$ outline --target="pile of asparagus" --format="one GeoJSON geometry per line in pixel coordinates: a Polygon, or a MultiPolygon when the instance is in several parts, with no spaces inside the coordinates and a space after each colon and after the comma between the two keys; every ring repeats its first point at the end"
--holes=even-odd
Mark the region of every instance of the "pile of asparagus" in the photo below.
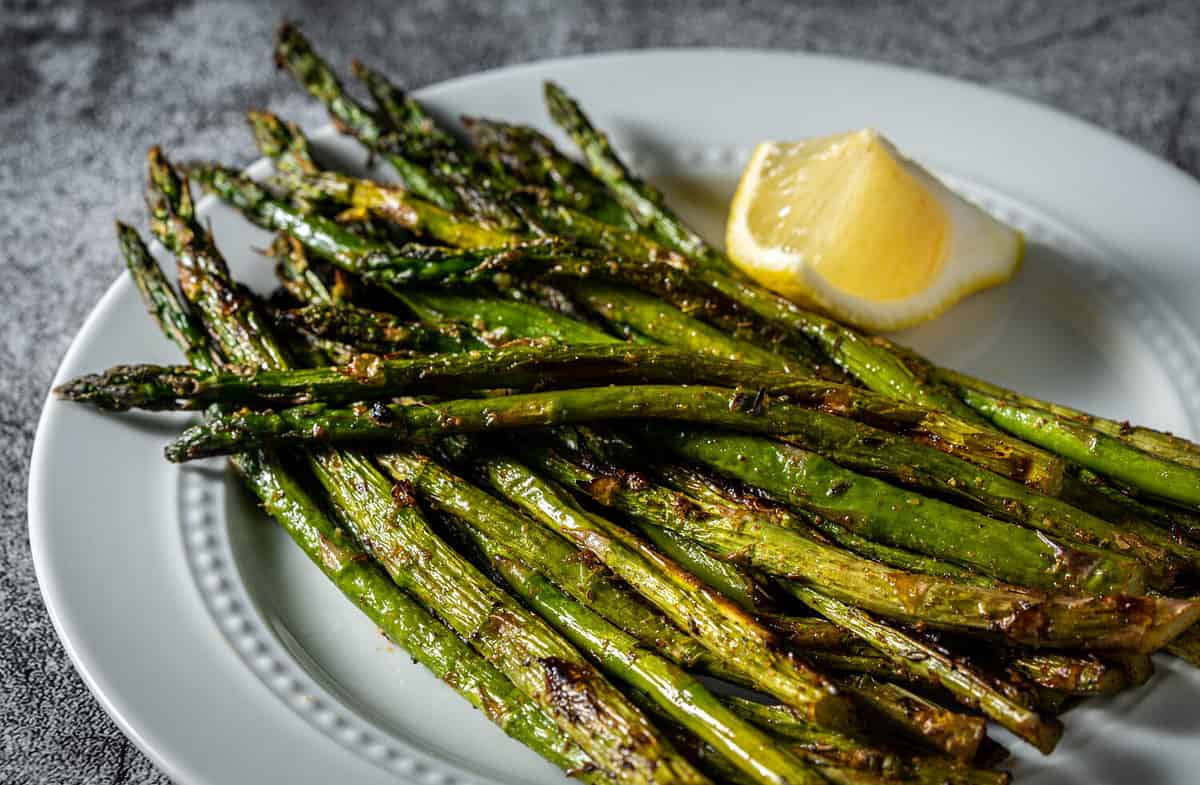
{"type": "Polygon", "coordinates": [[[580,148],[579,163],[534,129],[468,118],[469,146],[379,73],[355,64],[372,104],[356,101],[296,28],[284,25],[274,50],[278,65],[327,107],[336,124],[394,169],[399,186],[323,169],[298,128],[266,113],[250,113],[255,139],[277,166],[266,183],[213,164],[175,168],[157,148],[149,153],[148,204],[153,235],[177,257],[181,299],[131,227],[118,225],[122,253],[151,313],[190,364],[121,366],[62,385],[59,395],[106,409],[203,410],[203,418],[166,449],[170,461],[228,454],[247,486],[318,567],[385,633],[514,738],[587,783],[1005,783],[1004,748],[985,735],[989,718],[1047,754],[1062,734],[1061,713],[1078,700],[1145,684],[1157,650],[1198,662],[1200,603],[1186,597],[1200,563],[1200,447],[1182,439],[1029,398],[932,364],[910,351],[803,309],[757,286],[676,217],[655,190],[635,177],[561,87],[546,85],[549,114],[580,148]],[[195,211],[189,177],[279,235],[271,251],[281,289],[262,299],[236,282],[195,211]],[[761,701],[732,697],[717,681],[754,689],[761,701]]]}

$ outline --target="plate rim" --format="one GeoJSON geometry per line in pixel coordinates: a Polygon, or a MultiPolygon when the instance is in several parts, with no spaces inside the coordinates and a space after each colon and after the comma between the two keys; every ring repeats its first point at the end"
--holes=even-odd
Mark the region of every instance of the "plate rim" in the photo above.
{"type": "MultiPolygon", "coordinates": [[[[914,66],[845,55],[759,48],[702,47],[661,47],[635,50],[617,50],[528,61],[457,76],[412,91],[415,98],[435,101],[440,93],[471,85],[521,76],[548,68],[575,69],[623,61],[686,57],[720,57],[786,59],[795,63],[820,62],[833,67],[863,68],[880,73],[901,73],[905,78],[919,80],[940,90],[965,91],[985,100],[1018,106],[1076,134],[1083,134],[1133,154],[1139,168],[1152,169],[1156,177],[1166,178],[1200,196],[1200,181],[1131,140],[1052,105],[986,85],[929,71],[914,66]]],[[[188,751],[156,738],[155,730],[138,724],[132,709],[121,710],[122,699],[107,682],[102,665],[88,658],[85,644],[64,618],[61,595],[61,579],[47,549],[46,527],[53,524],[41,501],[52,469],[47,463],[47,432],[54,427],[54,393],[48,392],[42,404],[31,452],[27,492],[27,521],[31,553],[40,595],[57,636],[77,672],[97,702],[131,742],[173,781],[189,784],[207,782],[195,768],[187,763],[188,751]]],[[[125,288],[133,286],[124,270],[105,290],[73,338],[53,376],[52,387],[62,382],[66,368],[76,364],[85,338],[95,332],[125,288]]],[[[207,195],[197,205],[200,210],[214,197],[207,195]]],[[[256,159],[250,166],[258,166],[263,159],[256,159]]],[[[1180,318],[1173,307],[1171,316],[1180,318]]],[[[1147,287],[1156,296],[1155,287],[1147,287]]]]}

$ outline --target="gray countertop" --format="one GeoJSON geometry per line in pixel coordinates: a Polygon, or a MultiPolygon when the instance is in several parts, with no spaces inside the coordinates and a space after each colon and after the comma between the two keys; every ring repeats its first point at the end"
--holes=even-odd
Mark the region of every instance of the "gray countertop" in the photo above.
{"type": "Polygon", "coordinates": [[[0,334],[0,776],[1,783],[157,783],[166,781],[105,716],[70,665],[42,605],[31,564],[26,523],[26,477],[35,424],[53,371],[89,310],[121,270],[111,233],[116,215],[144,227],[140,198],[144,150],[159,142],[180,158],[217,156],[228,162],[247,163],[251,152],[242,117],[245,108],[269,106],[305,124],[324,123],[322,111],[274,73],[267,56],[273,28],[282,16],[300,20],[325,51],[363,55],[413,87],[510,63],[575,53],[656,46],[716,45],[828,52],[910,65],[973,80],[1057,106],[1120,134],[1194,175],[1200,174],[1200,2],[1006,0],[912,4],[857,2],[555,2],[455,3],[426,0],[369,7],[330,2],[211,4],[180,2],[101,3],[0,0],[0,308],[5,326],[0,334]]]}

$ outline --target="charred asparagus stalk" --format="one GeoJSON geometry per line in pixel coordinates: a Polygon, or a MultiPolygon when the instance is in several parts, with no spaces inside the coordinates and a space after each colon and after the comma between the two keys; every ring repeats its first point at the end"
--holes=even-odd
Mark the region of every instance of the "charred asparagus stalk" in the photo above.
{"type": "Polygon", "coordinates": [[[1049,417],[1069,421],[1115,438],[1134,448],[1164,459],[1200,469],[1200,450],[1195,443],[1170,433],[1105,418],[1063,405],[1049,402],[1018,393],[953,370],[925,365],[926,371],[944,383],[957,389],[974,391],[991,399],[1005,401],[1025,409],[1042,410],[1049,417]]]}
{"type": "Polygon", "coordinates": [[[597,383],[704,383],[734,386],[745,383],[752,389],[785,389],[793,383],[788,374],[717,360],[663,347],[626,345],[621,343],[570,346],[542,344],[513,345],[494,350],[445,353],[426,357],[366,360],[347,366],[239,374],[209,375],[188,366],[119,366],[101,374],[83,377],[56,388],[60,396],[110,409],[200,409],[214,402],[267,405],[304,403],[310,401],[332,404],[393,397],[424,392],[452,395],[487,389],[535,389],[544,387],[587,386],[597,383]]]}
{"type": "Polygon", "coordinates": [[[279,319],[284,323],[320,337],[353,345],[361,351],[378,354],[386,354],[408,350],[427,352],[461,352],[471,347],[460,331],[448,324],[437,328],[405,322],[390,313],[371,311],[348,304],[338,305],[311,304],[300,308],[280,312],[279,319]]]}

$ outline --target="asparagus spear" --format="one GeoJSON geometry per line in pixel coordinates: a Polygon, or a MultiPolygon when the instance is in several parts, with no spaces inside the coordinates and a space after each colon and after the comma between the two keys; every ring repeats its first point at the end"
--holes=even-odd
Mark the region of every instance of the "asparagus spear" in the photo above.
{"type": "Polygon", "coordinates": [[[1164,459],[1200,469],[1200,446],[1188,440],[1170,433],[1105,418],[1062,405],[1039,400],[946,368],[926,366],[928,372],[939,380],[960,390],[971,390],[991,398],[1002,400],[1023,408],[1043,410],[1047,417],[1067,420],[1117,439],[1132,447],[1164,459]]]}
{"type": "Polygon", "coordinates": [[[786,588],[805,604],[836,623],[853,631],[900,667],[911,669],[935,681],[967,706],[981,711],[1046,754],[1052,751],[1062,733],[1062,723],[1040,717],[1037,713],[1014,701],[981,672],[961,660],[957,660],[918,638],[874,619],[870,615],[808,587],[787,583],[786,588]]]}
{"type": "Polygon", "coordinates": [[[744,719],[770,732],[776,737],[794,747],[814,752],[822,752],[853,767],[885,773],[893,772],[901,766],[896,753],[879,747],[868,746],[856,736],[813,725],[784,704],[768,704],[735,696],[725,696],[724,701],[729,708],[744,719]]]}
{"type": "Polygon", "coordinates": [[[1123,526],[1138,527],[1148,523],[1164,530],[1179,544],[1192,547],[1200,544],[1200,513],[1183,509],[1173,504],[1153,502],[1125,487],[1121,487],[1089,470],[1077,466],[1071,468],[1064,481],[1061,497],[1066,501],[1097,516],[1123,526]]]}
{"type": "MultiPolygon", "coordinates": [[[[343,303],[349,294],[345,279],[339,276],[328,284],[325,277],[309,263],[305,249],[289,235],[280,232],[270,248],[270,254],[275,260],[275,274],[283,289],[290,298],[300,303],[311,303],[318,307],[333,308],[335,302],[343,303]]],[[[338,364],[350,364],[361,351],[354,346],[336,339],[311,332],[292,328],[287,318],[276,308],[271,313],[275,325],[281,333],[280,337],[299,364],[304,367],[322,367],[331,362],[338,364]]]]}
{"type": "Polygon", "coordinates": [[[1181,568],[1200,566],[1200,549],[1179,541],[1160,529],[1141,521],[1130,521],[1117,525],[1079,509],[1059,499],[1036,493],[1019,483],[991,472],[975,470],[955,471],[967,467],[964,462],[940,452],[921,447],[900,436],[886,435],[865,426],[849,426],[843,421],[827,422],[822,426],[841,426],[841,438],[829,439],[836,427],[808,430],[784,437],[785,441],[825,455],[844,466],[882,478],[897,480],[907,486],[951,498],[998,518],[1014,522],[1081,545],[1095,546],[1137,559],[1145,564],[1155,587],[1169,586],[1181,568]],[[901,473],[896,473],[895,466],[905,467],[901,473]]]}
{"type": "Polygon", "coordinates": [[[696,382],[735,385],[746,382],[756,389],[780,389],[792,383],[787,375],[655,346],[632,346],[620,343],[571,346],[542,344],[512,345],[500,349],[438,354],[424,357],[368,360],[351,366],[264,372],[251,375],[205,374],[187,366],[118,366],[103,373],[82,377],[58,387],[61,396],[115,410],[132,408],[157,409],[202,408],[212,402],[278,404],[314,401],[335,404],[422,392],[460,394],[482,389],[581,386],[599,382],[610,383],[696,382]]]}
{"type": "MultiPolygon", "coordinates": [[[[381,560],[394,581],[417,594],[420,600],[471,641],[472,645],[555,720],[563,732],[578,744],[598,766],[619,781],[637,784],[668,782],[701,783],[707,781],[660,738],[641,712],[632,706],[565,641],[491,583],[429,531],[415,506],[402,504],[405,500],[362,454],[327,450],[305,454],[309,466],[336,503],[335,511],[369,553],[381,560]],[[577,710],[581,700],[591,707],[586,713],[577,710]]],[[[186,181],[179,177],[156,148],[150,153],[151,189],[149,202],[154,214],[153,228],[166,246],[177,250],[185,293],[215,330],[212,334],[230,360],[286,369],[289,361],[279,353],[271,333],[262,327],[253,302],[231,283],[227,267],[208,234],[195,221],[186,181]]]]}
{"type": "MultiPolygon", "coordinates": [[[[269,180],[273,185],[285,188],[293,178],[309,175],[318,177],[324,174],[312,156],[307,139],[299,127],[293,123],[285,123],[275,115],[267,112],[249,111],[247,117],[258,148],[276,164],[276,172],[269,180]]],[[[393,242],[398,234],[407,230],[392,220],[379,224],[371,220],[371,213],[362,206],[353,206],[344,210],[335,217],[338,223],[354,226],[356,235],[382,242],[393,242]]],[[[446,220],[449,214],[443,206],[414,197],[411,202],[403,200],[388,203],[381,208],[384,212],[391,210],[398,216],[410,216],[419,224],[422,220],[435,222],[446,220]]],[[[314,189],[301,189],[291,194],[292,205],[298,207],[301,214],[312,214],[318,212],[315,207],[329,201],[314,189]]],[[[343,182],[335,172],[326,174],[335,182],[343,182]]],[[[479,228],[480,236],[490,236],[485,228],[479,228]]]]}
{"type": "MultiPolygon", "coordinates": [[[[768,613],[775,617],[775,629],[803,638],[806,630],[798,629],[805,621],[776,613],[768,592],[754,578],[737,566],[720,560],[707,553],[699,544],[657,526],[650,520],[635,516],[626,516],[626,520],[664,555],[749,612],[768,613]]],[[[556,429],[550,435],[570,450],[577,451],[588,463],[589,467],[599,471],[602,464],[607,475],[621,478],[621,482],[642,483],[641,477],[614,467],[622,458],[614,456],[611,446],[615,441],[611,435],[599,433],[591,427],[582,426],[556,429]],[[581,445],[584,441],[590,446],[585,449],[581,445]]],[[[536,451],[532,457],[536,465],[538,456],[536,451]]]]}
{"type": "Polygon", "coordinates": [[[193,203],[188,184],[168,163],[156,146],[147,154],[150,179],[147,198],[152,233],[177,257],[180,285],[184,295],[199,315],[205,330],[229,360],[252,367],[289,367],[289,359],[278,345],[261,337],[267,330],[267,323],[252,302],[238,291],[229,278],[227,269],[209,234],[196,223],[193,203]],[[248,351],[237,351],[243,345],[253,347],[248,351]]]}
{"type": "MultiPolygon", "coordinates": [[[[1106,662],[1093,655],[1052,652],[1002,651],[991,656],[982,655],[974,648],[968,647],[965,651],[967,658],[992,675],[998,688],[1008,698],[1023,706],[1038,706],[1040,692],[1050,690],[1065,696],[1111,695],[1132,685],[1129,669],[1110,658],[1106,662]]],[[[801,644],[804,656],[822,669],[835,672],[865,674],[888,680],[911,684],[921,688],[942,687],[935,679],[900,666],[858,641],[851,641],[829,649],[805,650],[801,644]]],[[[810,629],[817,644],[824,644],[827,636],[820,630],[810,629]]]]}
{"type": "Polygon", "coordinates": [[[1047,652],[1029,652],[1006,660],[1005,664],[1037,685],[1072,695],[1105,695],[1114,694],[1127,687],[1130,682],[1128,673],[1122,668],[1093,656],[1078,656],[1047,652]]]}
{"type": "Polygon", "coordinates": [[[1118,438],[1066,420],[1050,416],[1042,410],[1032,409],[974,390],[965,390],[961,393],[964,401],[988,418],[999,427],[1032,443],[1053,451],[1087,468],[1132,486],[1154,496],[1194,508],[1200,505],[1200,468],[1166,460],[1128,444],[1118,438]]]}
{"type": "MultiPolygon", "coordinates": [[[[1101,658],[1094,654],[1035,651],[1024,649],[981,649],[975,642],[959,639],[944,641],[936,635],[933,643],[944,649],[951,647],[994,674],[1008,673],[1000,687],[1005,695],[1027,706],[1033,701],[1032,688],[1039,687],[1071,695],[1102,695],[1113,694],[1131,685],[1132,672],[1141,668],[1140,663],[1123,662],[1143,659],[1146,655],[1118,655],[1101,658]]],[[[889,664],[860,638],[826,620],[806,618],[792,622],[804,621],[806,636],[796,643],[808,658],[842,672],[857,672],[937,686],[932,680],[911,673],[903,678],[897,668],[889,664]]]]}
{"type": "MultiPolygon", "coordinates": [[[[668,737],[699,768],[715,780],[730,785],[749,785],[753,781],[735,767],[715,749],[702,741],[699,737],[667,719],[662,719],[660,723],[668,737]]],[[[897,781],[880,776],[873,772],[845,765],[835,759],[798,748],[796,756],[819,768],[820,774],[814,774],[821,783],[833,783],[837,785],[890,785],[897,781]]]]}
{"type": "Polygon", "coordinates": [[[498,347],[514,340],[527,339],[535,340],[546,339],[572,345],[608,343],[615,343],[620,340],[590,325],[567,318],[547,308],[525,301],[510,301],[485,292],[473,292],[461,294],[393,287],[387,290],[429,324],[450,319],[469,325],[474,331],[482,346],[498,347]]]}
{"type": "Polygon", "coordinates": [[[1167,645],[1165,651],[1193,665],[1200,667],[1200,627],[1193,626],[1167,645]]]}
{"type": "MultiPolygon", "coordinates": [[[[1147,565],[1157,585],[1166,585],[1182,566],[1200,564],[1200,550],[1140,520],[1125,520],[1120,526],[1079,509],[1061,500],[1036,493],[1004,476],[985,471],[960,471],[966,466],[954,457],[932,453],[900,437],[883,434],[867,427],[828,421],[819,429],[798,430],[784,440],[824,454],[844,466],[878,476],[895,479],[908,486],[952,498],[997,517],[1029,526],[1080,544],[1097,546],[1137,558],[1147,565]],[[895,466],[905,467],[898,475],[895,466]]],[[[831,395],[818,400],[835,400],[832,406],[816,403],[826,410],[840,406],[840,396],[830,388],[831,395]]],[[[917,436],[922,444],[938,437],[917,436]]],[[[791,393],[793,398],[807,395],[791,393]]]]}
{"type": "MultiPolygon", "coordinates": [[[[906,781],[941,783],[948,785],[1005,785],[1009,780],[1007,773],[969,766],[952,757],[926,754],[910,755],[864,744],[856,738],[813,727],[782,705],[770,705],[733,697],[726,699],[728,705],[748,720],[768,729],[791,746],[820,755],[852,767],[874,771],[906,781]]],[[[913,714],[920,717],[920,711],[914,710],[913,714]]],[[[960,752],[970,751],[967,745],[960,752]]],[[[978,723],[973,728],[978,731],[978,723]]]]}
{"type": "Polygon", "coordinates": [[[220,358],[209,342],[202,327],[180,301],[136,231],[127,225],[117,221],[116,228],[123,259],[147,309],[168,339],[179,347],[191,365],[203,370],[213,370],[219,365],[220,358]]]}
{"type": "MultiPolygon", "coordinates": [[[[979,745],[984,729],[982,723],[973,718],[961,718],[962,733],[942,735],[956,757],[925,754],[905,755],[888,749],[865,745],[854,737],[836,734],[811,726],[782,705],[768,705],[744,699],[728,698],[728,705],[747,719],[769,730],[790,745],[828,756],[849,766],[871,770],[906,781],[958,783],[1006,783],[1008,778],[1003,773],[974,768],[963,763],[961,759],[970,759],[979,745]]],[[[945,720],[948,713],[929,702],[902,691],[885,687],[879,682],[860,682],[856,689],[864,696],[877,696],[890,691],[914,722],[929,727],[947,727],[945,720]]],[[[926,736],[919,739],[923,746],[929,744],[926,736]]],[[[892,711],[895,717],[900,708],[892,711]]]]}
{"type": "Polygon", "coordinates": [[[672,719],[690,730],[721,753],[753,782],[775,785],[790,783],[820,783],[821,778],[783,748],[775,746],[767,735],[729,710],[706,688],[678,666],[643,646],[637,639],[621,630],[587,607],[569,597],[543,576],[523,564],[499,542],[477,530],[465,527],[493,566],[521,598],[581,650],[588,654],[613,678],[619,679],[644,692],[672,719]]]}
{"type": "Polygon", "coordinates": [[[684,347],[694,351],[732,360],[751,363],[807,375],[803,366],[778,353],[762,348],[754,342],[737,338],[700,320],[691,318],[660,298],[628,287],[618,287],[592,280],[581,280],[567,286],[567,290],[582,304],[608,321],[628,325],[663,344],[684,347]]]}
{"type": "MultiPolygon", "coordinates": [[[[427,140],[430,147],[452,150],[461,150],[458,140],[441,130],[420,104],[382,74],[355,59],[351,65],[352,74],[367,88],[381,115],[386,118],[392,129],[401,133],[427,140]]],[[[295,33],[286,34],[281,30],[278,36],[280,46],[285,47],[301,43],[295,33]]]]}
{"type": "Polygon", "coordinates": [[[450,352],[463,351],[471,346],[456,325],[450,324],[435,328],[424,325],[405,322],[392,314],[364,309],[349,304],[335,305],[312,304],[301,308],[284,311],[278,315],[281,322],[303,330],[316,336],[350,344],[365,352],[384,354],[405,350],[429,352],[450,352]]]}
{"type": "MultiPolygon", "coordinates": [[[[726,600],[692,580],[685,579],[678,570],[660,557],[651,560],[598,528],[598,523],[571,507],[565,521],[544,516],[540,508],[529,506],[535,499],[548,504],[561,498],[557,492],[542,486],[516,463],[495,457],[484,466],[491,481],[509,489],[508,481],[523,479],[533,483],[520,506],[586,552],[591,553],[661,611],[707,646],[711,656],[724,663],[728,669],[751,680],[756,686],[826,721],[844,721],[845,708],[824,679],[766,645],[773,638],[726,600]],[[595,526],[592,532],[567,528],[570,524],[595,526]]],[[[420,456],[412,453],[390,453],[378,459],[395,476],[407,478],[444,511],[470,517],[473,503],[484,503],[483,499],[457,488],[463,483],[420,456]]],[[[505,491],[505,498],[517,502],[505,491]]],[[[502,539],[502,534],[487,532],[502,539]]]]}
{"type": "Polygon", "coordinates": [[[710,516],[722,516],[732,518],[759,517],[777,526],[801,531],[812,530],[840,547],[879,563],[906,571],[952,578],[987,588],[997,587],[997,581],[955,564],[867,539],[827,518],[802,511],[794,511],[763,497],[760,491],[732,480],[701,471],[694,467],[674,464],[659,464],[652,471],[672,489],[688,495],[710,516]]]}
{"type": "Polygon", "coordinates": [[[1095,417],[1080,411],[1032,399],[970,377],[937,367],[910,351],[881,340],[896,355],[925,376],[952,385],[961,399],[999,428],[1064,457],[1085,468],[1127,484],[1153,496],[1194,508],[1200,500],[1197,482],[1200,477],[1200,460],[1195,445],[1168,434],[1095,417]]]}
{"type": "Polygon", "coordinates": [[[292,236],[281,232],[276,237],[270,249],[270,256],[276,260],[275,274],[282,287],[296,302],[310,304],[320,304],[324,307],[332,307],[341,291],[335,286],[331,287],[310,264],[305,247],[292,236]]]}
{"type": "Polygon", "coordinates": [[[266,156],[273,160],[278,168],[300,174],[318,174],[322,169],[315,161],[307,138],[299,126],[294,123],[285,122],[274,113],[252,110],[246,113],[246,119],[258,149],[266,156]]]}
{"type": "MultiPolygon", "coordinates": [[[[763,610],[766,593],[754,579],[736,566],[715,558],[697,544],[671,532],[639,519],[630,519],[630,523],[656,548],[665,556],[678,564],[706,584],[734,602],[745,611],[754,612],[763,610]]],[[[787,628],[787,623],[782,621],[778,626],[787,628]]]]}
{"type": "Polygon", "coordinates": [[[881,681],[865,675],[858,675],[843,682],[856,698],[871,705],[876,715],[873,719],[886,727],[892,728],[904,738],[921,744],[930,745],[964,764],[975,760],[986,737],[986,724],[983,718],[966,715],[948,710],[931,700],[893,683],[881,681]]]}

